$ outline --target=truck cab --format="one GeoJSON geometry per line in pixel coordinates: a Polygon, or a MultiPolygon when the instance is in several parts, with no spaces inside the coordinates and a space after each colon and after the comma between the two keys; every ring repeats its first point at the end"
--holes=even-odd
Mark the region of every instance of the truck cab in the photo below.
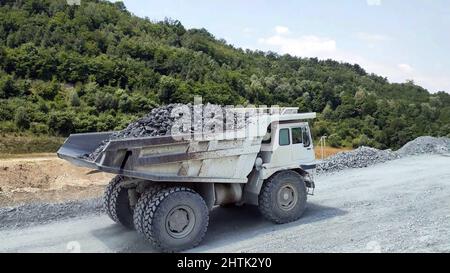
{"type": "Polygon", "coordinates": [[[276,177],[285,173],[297,173],[307,189],[308,193],[312,193],[315,187],[314,181],[314,177],[316,166],[316,162],[313,143],[310,128],[307,121],[315,118],[317,113],[297,113],[298,108],[288,108],[292,112],[286,113],[286,109],[279,114],[270,116],[268,123],[266,135],[263,137],[260,151],[256,160],[254,169],[248,178],[248,182],[244,187],[244,202],[250,204],[259,205],[261,193],[264,184],[276,177]]]}
{"type": "Polygon", "coordinates": [[[268,130],[268,134],[262,142],[261,153],[261,157],[265,168],[268,169],[292,166],[304,166],[302,167],[308,169],[314,166],[315,158],[314,150],[309,127],[308,122],[286,122],[288,123],[272,124],[268,130]]]}

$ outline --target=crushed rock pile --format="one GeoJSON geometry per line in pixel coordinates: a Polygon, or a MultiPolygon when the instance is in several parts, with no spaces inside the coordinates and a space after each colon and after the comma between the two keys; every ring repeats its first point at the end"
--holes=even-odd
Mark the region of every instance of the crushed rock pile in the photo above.
{"type": "Polygon", "coordinates": [[[450,152],[450,138],[437,138],[428,136],[424,136],[409,142],[396,152],[389,150],[383,150],[367,147],[361,147],[355,150],[347,152],[342,152],[328,158],[317,165],[317,174],[327,173],[331,173],[343,170],[349,168],[364,168],[375,164],[382,163],[404,157],[423,154],[442,154],[450,152]]]}
{"type": "Polygon", "coordinates": [[[361,147],[357,149],[347,152],[342,152],[335,155],[326,159],[320,163],[317,167],[317,173],[328,173],[335,172],[349,168],[363,168],[372,165],[385,162],[399,158],[399,157],[396,153],[389,150],[379,150],[374,148],[366,147],[361,147]]]}
{"type": "Polygon", "coordinates": [[[423,136],[425,137],[420,137],[406,144],[400,149],[396,152],[402,157],[424,154],[439,154],[448,153],[450,150],[450,138],[444,138],[446,137],[438,138],[427,136],[423,136]]]}

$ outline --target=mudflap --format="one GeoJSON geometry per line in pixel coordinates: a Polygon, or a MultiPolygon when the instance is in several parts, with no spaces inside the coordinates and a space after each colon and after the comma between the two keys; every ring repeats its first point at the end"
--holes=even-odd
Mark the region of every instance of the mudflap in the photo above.
{"type": "Polygon", "coordinates": [[[307,194],[313,196],[315,191],[315,185],[314,178],[314,174],[308,173],[305,177],[305,182],[307,189],[307,194]]]}

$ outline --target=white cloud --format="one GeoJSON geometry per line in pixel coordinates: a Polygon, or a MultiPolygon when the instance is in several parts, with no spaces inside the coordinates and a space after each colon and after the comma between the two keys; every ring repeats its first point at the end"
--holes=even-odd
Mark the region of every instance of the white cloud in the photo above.
{"type": "Polygon", "coordinates": [[[275,28],[275,32],[280,35],[289,34],[290,32],[288,27],[282,26],[276,26],[275,28]]]}
{"type": "Polygon", "coordinates": [[[450,78],[445,75],[440,75],[430,74],[423,71],[419,71],[410,65],[408,64],[401,64],[395,65],[385,64],[361,58],[357,63],[367,71],[370,73],[374,73],[380,76],[386,77],[392,82],[402,83],[408,80],[413,80],[416,84],[425,88],[432,93],[439,91],[444,91],[450,94],[450,78]]]}
{"type": "Polygon", "coordinates": [[[259,43],[267,46],[271,49],[282,54],[289,54],[297,56],[306,57],[311,57],[328,58],[334,55],[333,53],[337,51],[336,45],[336,41],[326,38],[310,35],[298,37],[287,37],[280,35],[274,35],[274,36],[259,39],[259,43]]]}
{"type": "Polygon", "coordinates": [[[383,42],[391,40],[391,39],[389,36],[380,34],[375,34],[364,32],[358,32],[357,34],[356,32],[356,37],[361,40],[365,42],[372,43],[383,42]]]}
{"type": "Polygon", "coordinates": [[[414,70],[410,65],[406,64],[398,64],[397,67],[403,72],[407,74],[411,74],[414,70]]]}
{"type": "Polygon", "coordinates": [[[380,0],[366,0],[367,4],[370,6],[380,6],[382,3],[382,1],[380,0]]]}
{"type": "MultiPolygon", "coordinates": [[[[410,65],[406,63],[384,63],[364,57],[360,55],[345,51],[338,47],[337,43],[334,39],[312,35],[307,35],[296,37],[291,34],[276,34],[269,37],[258,39],[259,49],[264,50],[269,50],[283,54],[289,54],[300,57],[316,57],[319,59],[332,59],[338,61],[359,65],[369,73],[374,73],[382,77],[386,77],[392,82],[404,82],[413,79],[417,84],[426,88],[431,92],[443,90],[450,93],[450,77],[443,75],[432,75],[418,71],[410,65]]],[[[385,36],[380,36],[376,35],[369,37],[373,40],[386,40],[385,36]]]]}

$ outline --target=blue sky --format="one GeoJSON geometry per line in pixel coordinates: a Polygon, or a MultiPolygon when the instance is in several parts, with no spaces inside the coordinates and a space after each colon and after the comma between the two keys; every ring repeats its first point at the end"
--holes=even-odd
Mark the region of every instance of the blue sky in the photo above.
{"type": "Polygon", "coordinates": [[[410,79],[434,92],[443,90],[450,93],[450,4],[448,0],[320,0],[313,1],[309,0],[264,1],[260,0],[170,0],[161,1],[124,0],[126,7],[137,16],[146,17],[154,21],[161,20],[166,17],[179,20],[188,28],[205,28],[218,38],[222,38],[237,47],[274,51],[281,54],[286,53],[303,57],[317,57],[321,59],[331,58],[336,60],[359,64],[369,72],[373,72],[386,77],[393,82],[403,82],[410,79]]]}

